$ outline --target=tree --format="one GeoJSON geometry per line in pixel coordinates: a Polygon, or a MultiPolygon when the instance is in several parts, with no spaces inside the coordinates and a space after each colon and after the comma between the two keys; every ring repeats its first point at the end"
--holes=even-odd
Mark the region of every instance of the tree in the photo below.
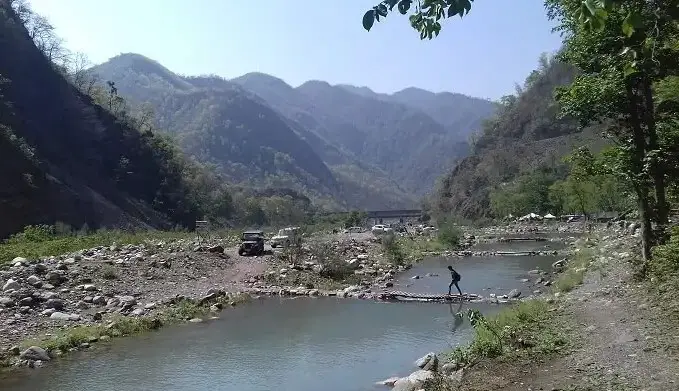
{"type": "MultiPolygon", "coordinates": [[[[471,11],[473,0],[383,0],[363,14],[362,23],[365,30],[370,31],[376,21],[383,19],[396,7],[400,14],[405,15],[409,14],[409,21],[412,27],[419,32],[421,39],[431,39],[439,35],[442,28],[441,20],[456,16],[463,17],[471,11]]],[[[626,11],[625,18],[616,24],[626,35],[633,35],[637,29],[642,15],[638,10],[624,8],[630,2],[626,0],[574,0],[573,12],[579,24],[590,30],[599,30],[605,28],[611,12],[619,12],[621,8],[626,11]]],[[[672,12],[672,19],[679,19],[679,11],[676,1],[662,2],[666,9],[672,12]]]]}
{"type": "MultiPolygon", "coordinates": [[[[617,143],[617,162],[613,164],[614,170],[625,175],[635,190],[642,227],[642,253],[647,262],[650,258],[654,238],[651,228],[654,220],[663,232],[669,215],[666,199],[666,175],[662,158],[662,147],[659,139],[653,90],[654,83],[679,70],[674,47],[674,39],[679,31],[674,20],[671,2],[655,2],[621,1],[607,13],[606,19],[613,22],[593,29],[582,24],[578,0],[547,0],[549,18],[559,20],[559,29],[565,37],[562,59],[578,67],[581,73],[571,85],[560,90],[557,97],[565,113],[579,119],[583,127],[595,121],[604,124],[606,128],[606,135],[611,136],[617,143]],[[622,31],[618,29],[618,24],[623,26],[622,31]]],[[[656,235],[655,239],[661,239],[663,235],[656,235]]]]}

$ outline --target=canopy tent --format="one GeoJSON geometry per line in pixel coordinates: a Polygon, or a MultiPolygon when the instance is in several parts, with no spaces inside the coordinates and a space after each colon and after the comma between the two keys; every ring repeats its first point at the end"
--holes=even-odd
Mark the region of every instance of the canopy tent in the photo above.
{"type": "Polygon", "coordinates": [[[519,218],[520,221],[531,220],[537,220],[542,218],[541,216],[534,213],[530,213],[528,214],[523,216],[519,218]]]}

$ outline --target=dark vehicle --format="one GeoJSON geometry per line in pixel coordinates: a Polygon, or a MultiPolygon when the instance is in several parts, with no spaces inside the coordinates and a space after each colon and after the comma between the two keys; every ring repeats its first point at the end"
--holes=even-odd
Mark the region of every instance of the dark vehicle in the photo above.
{"type": "Polygon", "coordinates": [[[263,231],[246,231],[242,233],[241,243],[238,252],[239,256],[248,255],[262,255],[264,252],[264,235],[263,231]]]}

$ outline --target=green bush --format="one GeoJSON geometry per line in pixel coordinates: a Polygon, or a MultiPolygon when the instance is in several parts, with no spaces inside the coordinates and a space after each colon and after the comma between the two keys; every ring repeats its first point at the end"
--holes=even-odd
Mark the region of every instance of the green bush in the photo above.
{"type": "Polygon", "coordinates": [[[381,238],[381,243],[384,251],[389,261],[396,265],[400,265],[404,264],[406,256],[400,244],[397,240],[395,236],[391,235],[386,235],[381,238]]]}
{"type": "Polygon", "coordinates": [[[442,243],[450,247],[457,248],[460,246],[460,242],[463,236],[462,229],[461,231],[460,227],[450,220],[444,220],[438,223],[438,240],[442,243]]]}

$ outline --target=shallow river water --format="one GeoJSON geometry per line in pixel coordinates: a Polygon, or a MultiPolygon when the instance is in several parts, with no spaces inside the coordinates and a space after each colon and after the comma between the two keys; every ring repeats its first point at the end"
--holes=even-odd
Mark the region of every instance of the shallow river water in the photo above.
{"type": "MultiPolygon", "coordinates": [[[[438,352],[467,342],[473,333],[466,321],[455,320],[454,313],[463,310],[465,306],[431,303],[382,303],[352,299],[320,298],[279,299],[270,298],[224,311],[218,321],[169,327],[158,332],[120,340],[109,346],[98,346],[95,351],[76,353],[37,370],[28,370],[0,383],[1,390],[37,391],[187,390],[279,391],[356,391],[385,389],[374,382],[396,375],[406,375],[414,370],[414,360],[430,351],[438,352]]],[[[537,268],[547,269],[555,257],[428,258],[400,277],[394,289],[433,293],[447,290],[449,279],[445,266],[452,263],[462,276],[461,287],[463,291],[487,296],[491,293],[503,294],[516,287],[527,295],[531,291],[520,279],[529,277],[526,271],[537,268]]],[[[484,314],[491,313],[501,307],[490,305],[476,305],[484,314]]],[[[500,250],[516,250],[511,243],[494,247],[500,250]]],[[[532,243],[533,248],[541,247],[541,243],[532,243]]]]}

